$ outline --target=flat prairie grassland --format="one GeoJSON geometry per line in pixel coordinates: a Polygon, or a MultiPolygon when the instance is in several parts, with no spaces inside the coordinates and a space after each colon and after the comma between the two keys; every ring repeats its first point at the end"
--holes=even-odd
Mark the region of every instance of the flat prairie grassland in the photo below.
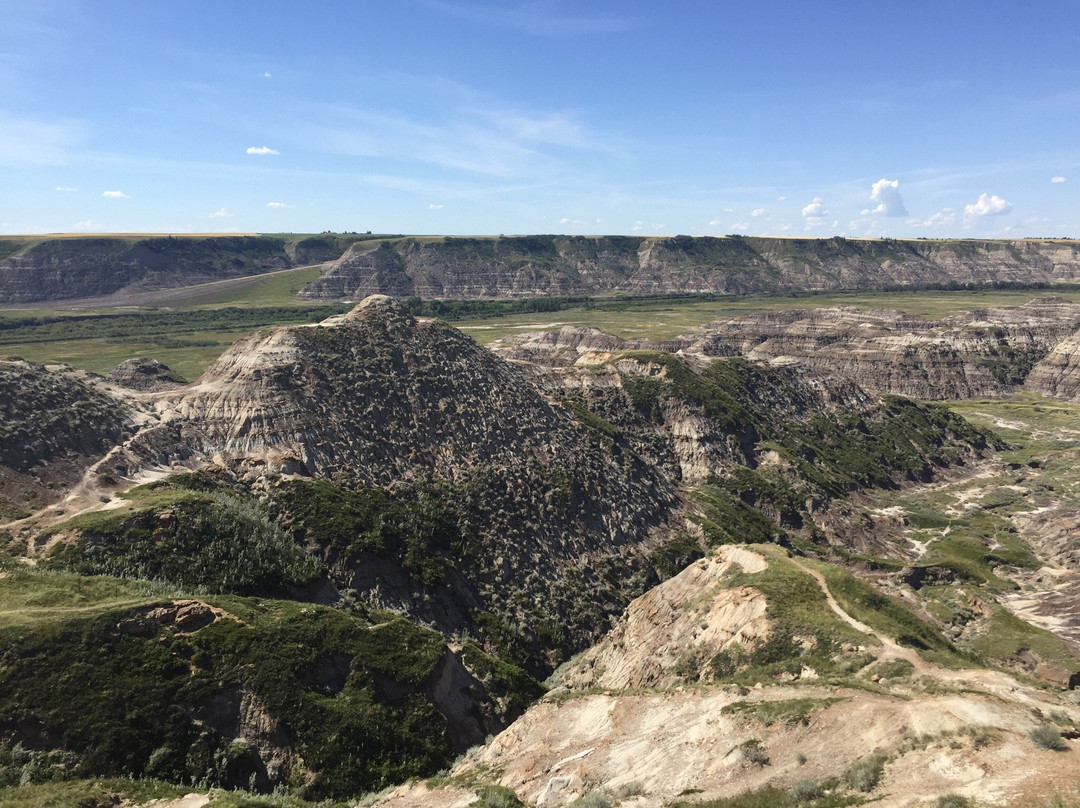
{"type": "Polygon", "coordinates": [[[554,312],[513,315],[500,318],[456,321],[454,325],[485,345],[502,337],[534,330],[552,330],[565,325],[595,327],[627,339],[669,339],[711,322],[760,313],[839,306],[851,306],[862,309],[890,308],[930,318],[939,318],[972,310],[1001,306],[1020,306],[1039,296],[1054,294],[1074,302],[1080,301],[1080,290],[997,290],[990,289],[971,291],[852,292],[791,296],[757,295],[708,301],[675,301],[653,300],[637,303],[631,300],[617,303],[613,309],[606,300],[593,309],[577,308],[554,312]]]}
{"type": "Polygon", "coordinates": [[[0,356],[17,356],[31,361],[49,364],[66,364],[95,373],[107,374],[124,360],[136,357],[151,357],[163,362],[188,380],[194,380],[222,354],[227,347],[240,338],[247,336],[247,332],[216,331],[199,333],[198,337],[200,344],[177,347],[164,347],[150,339],[127,342],[111,342],[106,339],[87,339],[0,345],[0,356]]]}
{"type": "MultiPolygon", "coordinates": [[[[892,308],[932,318],[983,308],[1022,305],[1041,295],[1056,294],[1073,301],[1080,301],[1080,290],[989,290],[811,294],[796,296],[762,295],[707,300],[697,299],[595,300],[590,308],[583,306],[556,311],[459,320],[452,323],[485,346],[504,336],[536,330],[552,330],[566,325],[595,327],[628,339],[664,340],[691,331],[707,323],[758,313],[843,305],[866,309],[892,308]]],[[[79,337],[74,331],[66,335],[62,328],[48,341],[19,341],[18,337],[0,340],[0,356],[18,356],[38,362],[62,363],[104,374],[125,359],[141,356],[156,357],[189,379],[195,379],[231,343],[255,330],[250,326],[223,327],[220,323],[206,332],[191,332],[190,323],[177,315],[177,331],[124,337],[124,341],[102,337],[79,337]]],[[[309,267],[168,292],[168,306],[99,307],[73,311],[59,304],[53,309],[0,309],[0,332],[30,318],[139,313],[178,314],[235,307],[251,311],[275,307],[296,309],[304,305],[319,309],[318,304],[298,298],[295,293],[319,276],[319,267],[309,267]]],[[[297,321],[283,313],[259,326],[297,321]]],[[[341,308],[326,303],[326,316],[341,308]]],[[[314,311],[312,321],[322,316],[314,311]]]]}

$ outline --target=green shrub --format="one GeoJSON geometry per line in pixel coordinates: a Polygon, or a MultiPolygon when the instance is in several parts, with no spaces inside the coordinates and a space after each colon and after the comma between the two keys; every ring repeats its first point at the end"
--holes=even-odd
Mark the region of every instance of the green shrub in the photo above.
{"type": "Polygon", "coordinates": [[[861,792],[870,792],[877,786],[884,772],[884,768],[887,758],[882,755],[874,755],[856,762],[846,774],[845,778],[851,787],[861,792]]]}
{"type": "Polygon", "coordinates": [[[615,801],[611,792],[606,789],[597,789],[588,792],[578,799],[571,803],[572,808],[614,808],[615,801]]]}
{"type": "Polygon", "coordinates": [[[492,785],[480,786],[476,791],[479,800],[471,804],[471,808],[524,808],[524,805],[513,790],[502,786],[492,785]]]}
{"type": "Polygon", "coordinates": [[[1053,751],[1065,751],[1068,747],[1061,735],[1060,731],[1054,726],[1050,724],[1044,724],[1034,728],[1029,732],[1029,736],[1038,748],[1053,751]]]}
{"type": "Polygon", "coordinates": [[[623,800],[631,797],[647,795],[647,792],[643,783],[635,780],[626,783],[618,787],[614,791],[614,795],[617,800],[623,800]]]}
{"type": "Polygon", "coordinates": [[[738,745],[743,759],[750,763],[760,766],[764,766],[770,764],[770,759],[766,751],[761,743],[758,739],[750,739],[738,745]]]}
{"type": "Polygon", "coordinates": [[[799,803],[812,801],[818,799],[824,795],[824,791],[818,781],[806,777],[795,782],[789,790],[789,793],[794,800],[799,803]]]}
{"type": "Polygon", "coordinates": [[[940,797],[936,804],[937,808],[973,808],[973,802],[968,798],[955,794],[948,794],[940,797]]]}

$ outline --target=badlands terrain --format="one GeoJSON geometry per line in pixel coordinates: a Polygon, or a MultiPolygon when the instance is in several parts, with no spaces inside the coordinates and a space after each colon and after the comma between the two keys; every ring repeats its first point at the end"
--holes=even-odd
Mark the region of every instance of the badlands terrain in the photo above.
{"type": "MultiPolygon", "coordinates": [[[[0,361],[0,805],[155,805],[608,806],[1070,805],[1077,801],[1080,659],[1077,528],[1080,524],[1080,305],[1040,288],[1016,306],[974,307],[935,317],[875,306],[790,307],[717,320],[682,334],[630,339],[551,317],[545,331],[509,329],[488,347],[382,293],[333,309],[314,322],[260,323],[191,380],[153,358],[131,358],[104,376],[57,362],[0,361]]],[[[356,238],[288,239],[251,262],[263,271],[319,266],[305,297],[356,298],[377,291],[428,296],[435,265],[464,297],[551,292],[550,280],[604,264],[604,285],[560,286],[559,291],[665,290],[648,267],[694,266],[706,290],[760,291],[768,283],[848,286],[893,282],[983,282],[1039,267],[1038,284],[1067,281],[1071,242],[1009,244],[740,241],[738,262],[731,243],[537,238],[523,264],[521,240],[356,238]],[[462,274],[486,249],[517,274],[485,270],[486,286],[462,274]],[[608,251],[634,264],[618,276],[608,251]],[[437,251],[459,250],[460,266],[437,251]]],[[[186,274],[190,283],[250,272],[219,243],[211,272],[205,249],[128,239],[128,292],[186,274]]],[[[117,294],[89,281],[65,285],[63,250],[46,242],[11,252],[26,281],[9,301],[117,294]],[[52,249],[51,277],[29,265],[52,249]]],[[[104,268],[120,254],[107,243],[95,259],[104,268]]]]}

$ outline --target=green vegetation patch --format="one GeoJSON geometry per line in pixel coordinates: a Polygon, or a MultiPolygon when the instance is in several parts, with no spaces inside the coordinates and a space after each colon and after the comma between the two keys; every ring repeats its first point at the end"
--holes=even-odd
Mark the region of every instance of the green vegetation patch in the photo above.
{"type": "Polygon", "coordinates": [[[544,685],[517,666],[502,660],[487,653],[474,642],[469,641],[464,644],[461,653],[462,661],[481,682],[496,702],[496,714],[499,719],[507,724],[520,715],[534,702],[543,696],[547,691],[544,685]]]}
{"type": "Polygon", "coordinates": [[[671,804],[670,808],[842,808],[846,806],[859,805],[865,802],[865,798],[836,792],[825,796],[808,800],[800,799],[801,794],[793,794],[789,791],[770,786],[760,790],[732,797],[706,801],[677,800],[671,804]]]}
{"type": "Polygon", "coordinates": [[[819,630],[836,639],[861,643],[870,642],[871,638],[859,632],[840,619],[829,606],[827,600],[818,583],[813,577],[799,569],[780,551],[765,547],[754,547],[755,552],[761,552],[766,556],[769,566],[763,571],[751,574],[740,572],[732,576],[729,582],[731,586],[750,586],[759,590],[767,597],[769,617],[792,626],[794,630],[811,634],[819,630]]]}
{"type": "Polygon", "coordinates": [[[313,584],[326,574],[322,564],[295,542],[253,499],[222,490],[206,493],[183,488],[183,481],[164,482],[130,492],[131,504],[127,509],[96,512],[80,516],[54,529],[78,531],[74,541],[57,543],[42,563],[46,568],[65,569],[85,575],[102,575],[162,582],[190,592],[283,595],[313,584]]]}
{"type": "MultiPolygon", "coordinates": [[[[182,786],[146,779],[135,780],[114,778],[36,783],[31,773],[25,785],[6,783],[0,790],[0,808],[113,808],[121,803],[138,805],[155,800],[178,799],[191,791],[190,786],[182,786]]],[[[220,804],[216,801],[210,804],[216,807],[220,804]]],[[[3,777],[0,773],[0,783],[3,777]]]]}
{"type": "Polygon", "coordinates": [[[750,717],[767,726],[778,722],[790,725],[808,725],[813,714],[843,700],[843,698],[806,698],[753,702],[744,701],[734,702],[722,708],[722,714],[750,717]]]}
{"type": "MultiPolygon", "coordinates": [[[[336,610],[287,602],[224,597],[210,601],[238,619],[225,617],[187,634],[154,617],[153,600],[135,608],[67,612],[36,624],[0,621],[0,721],[34,733],[34,746],[60,750],[68,757],[64,776],[148,776],[205,786],[268,788],[288,781],[305,797],[345,796],[437,771],[453,758],[446,725],[429,696],[447,650],[440,635],[397,617],[377,625],[336,610]],[[285,760],[260,761],[249,748],[234,741],[245,693],[251,695],[298,752],[303,766],[298,780],[283,768],[285,760]]],[[[30,572],[50,579],[57,586],[56,573],[30,572]]]]}
{"type": "Polygon", "coordinates": [[[326,481],[293,480],[280,483],[270,494],[270,507],[284,525],[308,545],[331,551],[348,562],[366,554],[400,558],[403,567],[422,585],[432,587],[442,582],[448,568],[453,550],[461,550],[462,538],[458,511],[449,492],[437,486],[428,486],[413,490],[401,486],[393,492],[383,488],[342,489],[326,481]]]}
{"type": "Polygon", "coordinates": [[[831,593],[844,610],[857,620],[894,639],[900,644],[915,649],[922,657],[953,667],[965,667],[975,662],[953,645],[943,633],[929,622],[917,616],[899,601],[886,595],[839,567],[818,562],[807,561],[823,573],[831,593]]]}
{"type": "Polygon", "coordinates": [[[1057,635],[1024,621],[996,604],[991,604],[992,614],[984,632],[970,643],[972,648],[990,659],[1005,663],[1014,663],[1024,651],[1032,651],[1047,663],[1065,666],[1072,670],[1076,669],[1077,657],[1057,635]]]}

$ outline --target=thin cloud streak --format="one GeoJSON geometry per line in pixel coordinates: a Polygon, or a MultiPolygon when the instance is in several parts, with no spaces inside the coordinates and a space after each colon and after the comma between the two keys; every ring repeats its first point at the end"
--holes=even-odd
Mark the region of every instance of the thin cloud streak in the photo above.
{"type": "Polygon", "coordinates": [[[472,3],[450,2],[446,0],[422,0],[425,6],[465,21],[501,28],[518,30],[535,36],[556,37],[572,37],[589,35],[619,33],[644,27],[649,23],[644,18],[622,15],[605,15],[583,16],[557,13],[550,3],[523,3],[513,7],[504,7],[472,3]]]}

